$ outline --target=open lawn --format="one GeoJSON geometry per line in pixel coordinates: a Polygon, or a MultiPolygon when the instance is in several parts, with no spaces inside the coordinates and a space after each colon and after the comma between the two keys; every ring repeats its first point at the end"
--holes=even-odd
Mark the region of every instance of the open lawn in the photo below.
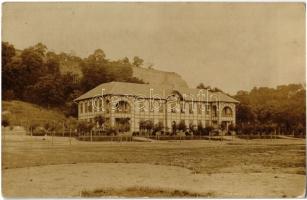
{"type": "Polygon", "coordinates": [[[231,141],[169,141],[147,142],[84,142],[72,140],[70,145],[69,138],[53,138],[53,143],[51,137],[6,136],[2,140],[3,194],[7,197],[53,197],[90,196],[178,196],[233,197],[292,197],[304,195],[305,181],[305,140],[300,139],[254,140],[249,141],[238,139],[231,141]]]}

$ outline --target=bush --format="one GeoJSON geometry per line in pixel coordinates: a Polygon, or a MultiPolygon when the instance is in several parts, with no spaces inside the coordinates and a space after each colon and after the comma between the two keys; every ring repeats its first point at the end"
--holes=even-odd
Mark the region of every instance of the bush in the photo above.
{"type": "Polygon", "coordinates": [[[306,133],[306,127],[300,123],[295,127],[295,133],[299,135],[305,135],[306,133]]]}
{"type": "Polygon", "coordinates": [[[135,131],[132,133],[132,136],[139,136],[141,134],[139,132],[135,131]]]}
{"type": "Polygon", "coordinates": [[[164,127],[162,122],[158,122],[158,123],[154,125],[154,133],[158,132],[163,130],[164,127]]]}
{"type": "Polygon", "coordinates": [[[242,124],[242,126],[238,128],[238,132],[241,134],[245,135],[249,135],[253,132],[254,128],[253,129],[252,125],[247,124],[243,126],[242,124]]]}
{"type": "Polygon", "coordinates": [[[39,124],[37,123],[31,123],[29,127],[31,131],[32,129],[32,131],[35,130],[38,126],[39,128],[39,124]]]}
{"type": "Polygon", "coordinates": [[[172,131],[171,135],[176,135],[177,131],[177,127],[178,128],[176,123],[175,120],[172,124],[172,131]]]}
{"type": "Polygon", "coordinates": [[[47,122],[44,126],[45,130],[48,131],[54,131],[55,129],[54,125],[50,124],[52,123],[47,122]]]}
{"type": "Polygon", "coordinates": [[[46,134],[46,130],[42,127],[38,126],[40,127],[35,127],[32,132],[32,136],[44,136],[46,134]]]}
{"type": "Polygon", "coordinates": [[[233,132],[237,132],[237,127],[235,125],[231,124],[228,126],[228,134],[229,132],[231,136],[233,132]]]}
{"type": "Polygon", "coordinates": [[[90,122],[84,122],[80,121],[82,122],[78,122],[77,127],[78,134],[79,133],[85,134],[90,133],[91,129],[92,130],[94,126],[94,124],[90,122]]]}
{"type": "Polygon", "coordinates": [[[210,135],[210,134],[213,130],[214,128],[212,126],[208,126],[204,128],[201,135],[210,135]]]}
{"type": "Polygon", "coordinates": [[[228,127],[228,130],[231,131],[235,131],[235,126],[232,124],[231,123],[228,127]]]}
{"type": "Polygon", "coordinates": [[[95,116],[94,120],[97,124],[98,122],[99,127],[100,127],[104,124],[106,120],[105,119],[102,115],[98,115],[96,116],[95,116]]]}
{"type": "Polygon", "coordinates": [[[154,124],[152,120],[142,120],[138,123],[140,124],[140,129],[141,131],[146,130],[147,133],[154,129],[154,124]]]}
{"type": "Polygon", "coordinates": [[[12,100],[16,99],[16,98],[15,94],[13,90],[8,90],[4,92],[3,93],[3,99],[6,100],[12,100]]]}
{"type": "Polygon", "coordinates": [[[189,131],[193,133],[193,135],[197,135],[197,128],[195,124],[194,126],[191,122],[189,125],[189,131]]]}
{"type": "Polygon", "coordinates": [[[219,135],[219,129],[212,129],[210,132],[211,137],[212,136],[219,135]]]}
{"type": "Polygon", "coordinates": [[[179,122],[181,123],[178,124],[177,130],[184,131],[186,131],[187,127],[184,121],[183,120],[179,122]]]}
{"type": "Polygon", "coordinates": [[[10,125],[10,123],[8,119],[2,119],[2,126],[6,127],[10,125]]]}
{"type": "Polygon", "coordinates": [[[202,135],[203,131],[203,126],[201,122],[199,124],[198,122],[197,131],[197,135],[202,135]]]}
{"type": "Polygon", "coordinates": [[[109,136],[114,136],[118,135],[118,134],[117,130],[113,127],[107,127],[106,130],[106,135],[109,136]]]}

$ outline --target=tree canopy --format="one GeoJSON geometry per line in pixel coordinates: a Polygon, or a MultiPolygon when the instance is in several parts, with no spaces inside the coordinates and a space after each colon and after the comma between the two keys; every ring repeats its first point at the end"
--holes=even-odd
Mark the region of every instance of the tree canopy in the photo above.
{"type": "Polygon", "coordinates": [[[143,81],[133,76],[132,65],[142,66],[143,61],[141,58],[134,59],[134,64],[130,63],[127,57],[120,60],[114,61],[107,59],[103,49],[98,49],[84,59],[71,54],[63,53],[57,54],[51,51],[44,45],[40,43],[22,50],[16,50],[13,45],[6,42],[2,42],[2,88],[4,101],[13,99],[26,101],[48,107],[61,107],[67,115],[76,115],[76,105],[73,104],[73,99],[102,83],[113,81],[144,83],[143,81]],[[80,66],[82,72],[81,76],[73,70],[67,71],[61,69],[61,65],[67,65],[72,69],[80,66]]]}
{"type": "Polygon", "coordinates": [[[306,111],[306,90],[304,85],[298,84],[291,84],[287,85],[282,85],[275,88],[262,87],[256,88],[258,87],[253,88],[250,92],[244,91],[240,91],[233,97],[240,101],[237,107],[237,123],[242,126],[242,125],[251,124],[255,125],[258,124],[272,124],[277,126],[285,132],[296,129],[299,127],[306,127],[306,119],[305,115],[306,111]]]}

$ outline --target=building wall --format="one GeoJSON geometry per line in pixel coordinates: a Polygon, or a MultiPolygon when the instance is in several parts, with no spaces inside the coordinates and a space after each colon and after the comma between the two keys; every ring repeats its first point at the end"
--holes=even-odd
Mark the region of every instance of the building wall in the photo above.
{"type": "Polygon", "coordinates": [[[188,128],[190,123],[196,125],[201,122],[203,127],[210,126],[218,126],[222,124],[222,122],[227,122],[227,125],[231,124],[235,124],[235,103],[221,102],[212,102],[208,103],[204,102],[199,102],[177,101],[177,106],[174,111],[174,102],[171,100],[161,100],[145,99],[136,101],[134,97],[120,96],[108,96],[103,98],[89,99],[78,102],[78,120],[93,121],[95,116],[102,115],[108,120],[109,120],[111,125],[114,127],[116,118],[130,118],[130,131],[139,131],[139,124],[141,120],[152,120],[156,124],[160,121],[171,130],[172,124],[174,122],[179,123],[183,119],[188,128]],[[120,101],[128,102],[130,109],[128,112],[118,112],[114,109],[111,108],[113,103],[113,107],[120,101]],[[223,108],[228,108],[232,110],[232,116],[227,116],[223,115],[223,108]],[[144,105],[144,110],[139,109],[141,105],[144,105]],[[150,104],[154,105],[152,111],[150,108],[150,104]],[[158,105],[162,105],[163,109],[160,110],[158,105]],[[192,104],[191,109],[189,104],[192,104]]]}

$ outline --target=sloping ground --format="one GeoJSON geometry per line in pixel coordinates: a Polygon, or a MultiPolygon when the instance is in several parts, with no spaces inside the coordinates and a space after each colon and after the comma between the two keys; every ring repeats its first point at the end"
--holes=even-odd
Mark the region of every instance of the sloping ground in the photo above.
{"type": "Polygon", "coordinates": [[[11,126],[12,125],[20,125],[24,126],[29,122],[34,122],[39,124],[43,124],[47,121],[54,121],[52,120],[58,121],[65,120],[66,118],[64,114],[59,111],[44,108],[40,106],[33,104],[21,101],[2,101],[2,111],[3,109],[2,116],[3,116],[9,120],[11,126]]]}
{"type": "Polygon", "coordinates": [[[2,135],[16,135],[20,136],[22,135],[26,135],[27,132],[25,127],[21,126],[12,126],[8,127],[2,127],[2,135]]]}
{"type": "MultiPolygon", "coordinates": [[[[133,188],[143,187],[155,189],[186,191],[204,196],[217,197],[264,197],[268,198],[277,197],[296,197],[304,195],[305,179],[305,175],[288,174],[254,173],[245,174],[241,173],[196,174],[189,170],[181,167],[143,164],[109,163],[80,163],[76,164],[54,165],[36,167],[12,169],[3,170],[3,193],[4,197],[18,197],[26,198],[33,197],[37,198],[50,197],[76,197],[81,196],[84,191],[106,190],[111,189],[115,192],[110,192],[106,194],[110,196],[119,195],[116,191],[128,188],[133,188]]],[[[126,196],[124,192],[120,195],[126,196]]],[[[144,193],[140,195],[144,197],[144,193]]],[[[135,196],[140,196],[136,193],[135,196]]]]}

